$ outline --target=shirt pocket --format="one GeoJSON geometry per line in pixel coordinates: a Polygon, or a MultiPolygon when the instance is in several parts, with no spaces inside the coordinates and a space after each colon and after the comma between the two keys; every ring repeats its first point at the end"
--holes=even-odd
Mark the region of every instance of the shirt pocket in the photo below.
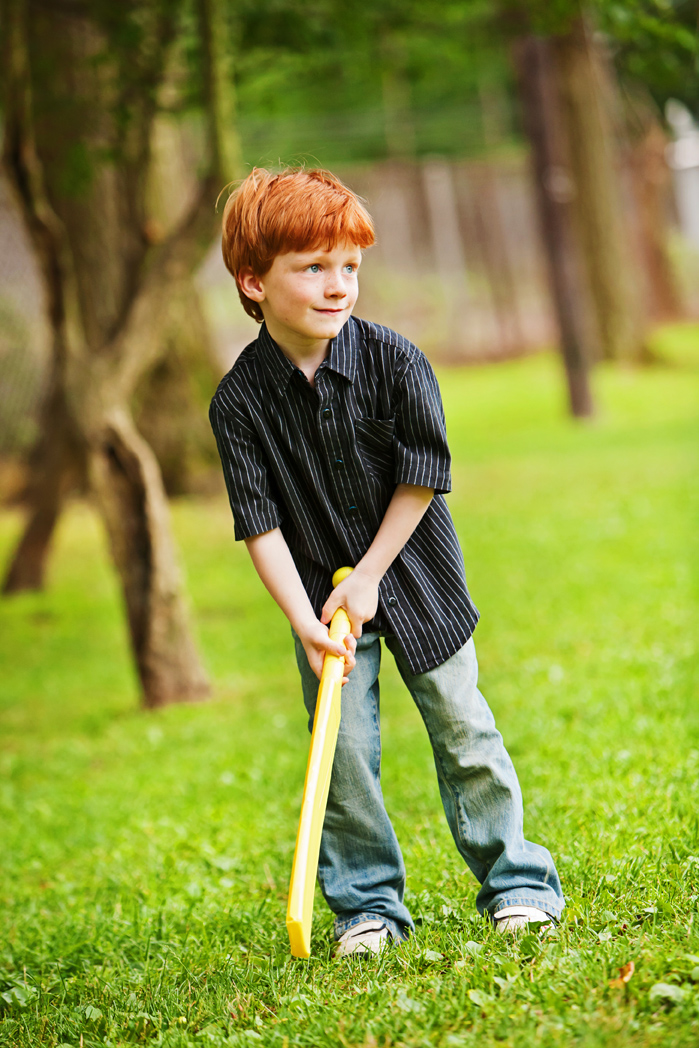
{"type": "Polygon", "coordinates": [[[363,464],[372,475],[385,482],[393,480],[394,456],[393,451],[395,419],[356,418],[354,422],[355,436],[358,451],[363,464]]]}

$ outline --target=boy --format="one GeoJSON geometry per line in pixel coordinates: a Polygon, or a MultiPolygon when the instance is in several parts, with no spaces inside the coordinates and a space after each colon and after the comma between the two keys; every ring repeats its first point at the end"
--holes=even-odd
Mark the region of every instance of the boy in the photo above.
{"type": "Polygon", "coordinates": [[[256,168],[227,202],[223,217],[223,254],[246,311],[262,324],[258,339],[246,348],[219,386],[210,411],[234,517],[236,539],[244,539],[258,574],[291,623],[310,727],[325,651],[346,657],[342,715],[320,852],[319,883],[335,918],[336,954],[377,951],[390,940],[402,940],[414,927],[403,899],[406,870],[380,790],[379,683],[380,639],[382,635],[425,722],[433,748],[442,802],[457,848],[482,885],[476,903],[505,932],[559,918],[564,902],[550,852],[523,839],[521,796],[516,774],[477,685],[477,666],[472,635],[478,616],[467,589],[461,552],[444,496],[450,489],[450,460],[439,388],[429,363],[415,346],[388,329],[352,317],[362,253],[374,240],[372,221],[354,194],[326,171],[286,170],[277,175],[256,168]],[[339,606],[345,607],[353,630],[342,645],[329,640],[327,625],[339,606]],[[332,591],[332,571],[347,564],[355,570],[332,591]]]}

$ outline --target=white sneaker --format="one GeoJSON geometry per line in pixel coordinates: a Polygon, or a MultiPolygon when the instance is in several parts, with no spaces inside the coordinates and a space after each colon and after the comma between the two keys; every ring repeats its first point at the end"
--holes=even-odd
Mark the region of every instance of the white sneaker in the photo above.
{"type": "Polygon", "coordinates": [[[378,954],[387,944],[390,940],[390,934],[385,924],[379,920],[367,920],[350,928],[341,936],[336,945],[334,956],[338,957],[361,953],[371,953],[378,954]]]}
{"type": "Polygon", "coordinates": [[[500,909],[494,915],[494,921],[496,930],[501,933],[515,933],[527,929],[530,923],[538,923],[546,926],[550,929],[554,925],[551,916],[546,912],[532,906],[512,906],[500,909]]]}

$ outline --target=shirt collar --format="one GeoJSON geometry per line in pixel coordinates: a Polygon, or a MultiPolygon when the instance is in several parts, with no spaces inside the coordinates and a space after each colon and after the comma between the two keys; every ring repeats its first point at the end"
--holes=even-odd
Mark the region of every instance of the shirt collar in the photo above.
{"type": "MultiPolygon", "coordinates": [[[[263,322],[257,340],[259,357],[267,375],[280,395],[284,395],[290,380],[297,368],[285,355],[270,335],[263,322]]],[[[356,369],[358,348],[357,343],[359,338],[356,325],[351,316],[336,337],[331,340],[329,353],[325,363],[327,367],[342,375],[350,381],[354,380],[356,369]]]]}
{"type": "Polygon", "coordinates": [[[263,322],[257,340],[258,354],[267,378],[280,394],[284,395],[288,384],[296,369],[292,363],[283,353],[277,344],[269,334],[266,326],[263,322]]]}
{"type": "Polygon", "coordinates": [[[330,350],[328,358],[328,367],[347,378],[351,383],[354,379],[357,365],[358,345],[358,327],[351,316],[338,334],[330,343],[330,350]]]}

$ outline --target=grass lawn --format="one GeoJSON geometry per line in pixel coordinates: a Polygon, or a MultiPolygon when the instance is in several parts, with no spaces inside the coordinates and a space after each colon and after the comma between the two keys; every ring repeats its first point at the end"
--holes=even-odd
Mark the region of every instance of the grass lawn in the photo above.
{"type": "MultiPolygon", "coordinates": [[[[558,361],[546,355],[493,367],[440,373],[454,458],[454,491],[449,500],[465,553],[469,585],[483,616],[476,635],[482,684],[521,777],[528,837],[546,843],[558,861],[568,905],[563,922],[551,938],[499,938],[474,910],[476,884],[456,853],[444,820],[425,731],[387,656],[383,678],[384,792],[409,868],[407,900],[418,926],[412,941],[377,958],[330,959],[330,915],[317,895],[313,957],[307,962],[290,959],[283,921],[308,742],[288,626],[255,578],[244,547],[233,542],[230,512],[223,500],[178,502],[173,509],[202,649],[216,687],[213,702],[150,714],[140,713],[119,599],[99,523],[88,505],[75,504],[60,523],[48,592],[0,602],[0,922],[0,1044],[26,1048],[45,1045],[373,1046],[673,1045],[699,1045],[699,693],[697,607],[699,392],[699,329],[662,331],[657,342],[673,365],[640,371],[602,370],[595,376],[600,414],[591,426],[565,418],[558,361]],[[636,969],[625,983],[618,972],[631,961],[636,969]]],[[[0,515],[0,544],[4,557],[18,534],[19,515],[0,515]]]]}

